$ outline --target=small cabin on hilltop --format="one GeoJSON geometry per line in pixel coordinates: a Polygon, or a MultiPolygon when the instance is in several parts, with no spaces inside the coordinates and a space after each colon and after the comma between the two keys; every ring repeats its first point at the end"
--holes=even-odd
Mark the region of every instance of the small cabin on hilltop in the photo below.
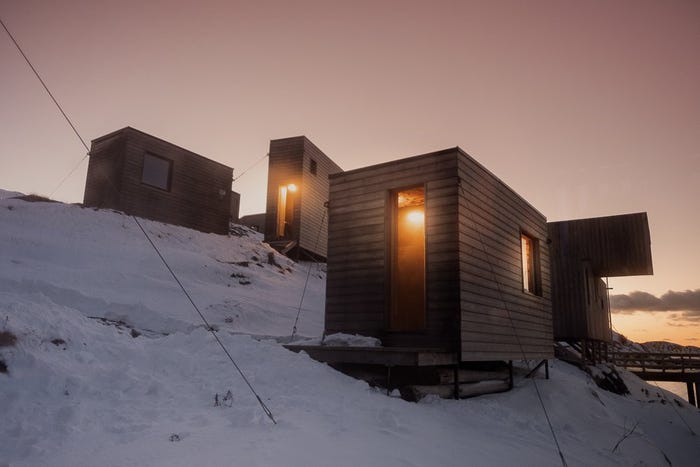
{"type": "Polygon", "coordinates": [[[546,359],[553,356],[549,253],[547,246],[547,226],[545,217],[505,184],[461,149],[458,147],[331,175],[330,184],[328,252],[325,333],[358,334],[380,338],[384,347],[422,349],[438,349],[455,355],[458,362],[546,359]]]}
{"type": "Polygon", "coordinates": [[[114,209],[128,214],[208,232],[223,234],[229,233],[229,222],[236,203],[232,203],[231,186],[233,169],[168,142],[130,127],[126,127],[93,140],[91,146],[84,198],[84,205],[93,207],[114,209]]]}
{"type": "Polygon", "coordinates": [[[265,241],[281,252],[293,258],[309,257],[324,260],[327,255],[327,243],[328,221],[326,209],[329,189],[329,175],[343,170],[338,166],[305,136],[299,136],[270,141],[266,210],[264,231],[265,241]]]}
{"type": "Polygon", "coordinates": [[[653,274],[650,233],[646,212],[621,215],[554,222],[547,224],[549,239],[552,274],[552,296],[554,335],[555,339],[565,341],[591,341],[611,343],[612,335],[608,290],[602,277],[612,277],[653,274]]]}

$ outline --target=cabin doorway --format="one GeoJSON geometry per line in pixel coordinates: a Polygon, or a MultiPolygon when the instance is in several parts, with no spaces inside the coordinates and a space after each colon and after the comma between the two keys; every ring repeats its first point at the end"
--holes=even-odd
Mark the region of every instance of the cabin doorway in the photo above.
{"type": "Polygon", "coordinates": [[[280,185],[278,193],[277,215],[276,234],[278,238],[288,239],[293,237],[293,233],[292,229],[294,220],[295,195],[297,191],[296,185],[292,184],[280,185]]]}
{"type": "Polygon", "coordinates": [[[425,261],[425,188],[421,186],[391,193],[391,240],[390,244],[391,256],[390,281],[391,291],[389,329],[393,331],[417,331],[425,329],[426,324],[425,261]]]}

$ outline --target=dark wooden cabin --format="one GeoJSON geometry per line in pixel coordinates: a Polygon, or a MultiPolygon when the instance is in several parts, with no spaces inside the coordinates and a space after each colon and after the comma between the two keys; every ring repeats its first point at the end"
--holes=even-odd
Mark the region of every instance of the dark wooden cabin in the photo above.
{"type": "Polygon", "coordinates": [[[231,199],[231,186],[233,169],[163,140],[130,127],[126,127],[92,141],[83,205],[117,210],[133,215],[203,231],[224,234],[228,233],[232,206],[231,199]]]}
{"type": "Polygon", "coordinates": [[[550,251],[552,274],[552,296],[554,335],[555,339],[565,341],[591,341],[611,342],[612,335],[607,287],[602,278],[624,276],[653,274],[649,226],[646,212],[622,215],[555,222],[548,223],[548,235],[551,240],[550,251]]]}
{"type": "Polygon", "coordinates": [[[430,348],[454,354],[457,361],[490,361],[550,358],[553,354],[549,259],[546,218],[499,179],[458,147],[432,153],[330,175],[330,190],[325,334],[350,333],[381,338],[384,347],[423,349],[430,348]]]}
{"type": "Polygon", "coordinates": [[[287,255],[297,258],[304,256],[320,259],[326,259],[327,251],[328,219],[325,205],[328,200],[329,175],[343,170],[308,139],[304,136],[273,140],[270,143],[267,194],[266,213],[264,233],[266,242],[287,255]]]}

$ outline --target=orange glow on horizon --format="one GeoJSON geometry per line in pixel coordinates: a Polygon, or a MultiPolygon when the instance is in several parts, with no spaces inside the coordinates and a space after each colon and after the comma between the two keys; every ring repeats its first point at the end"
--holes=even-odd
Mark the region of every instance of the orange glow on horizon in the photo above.
{"type": "Polygon", "coordinates": [[[682,345],[700,346],[700,326],[689,325],[686,321],[677,320],[667,312],[652,312],[641,311],[630,313],[612,313],[612,320],[613,329],[634,342],[642,343],[652,341],[667,341],[682,345]]]}

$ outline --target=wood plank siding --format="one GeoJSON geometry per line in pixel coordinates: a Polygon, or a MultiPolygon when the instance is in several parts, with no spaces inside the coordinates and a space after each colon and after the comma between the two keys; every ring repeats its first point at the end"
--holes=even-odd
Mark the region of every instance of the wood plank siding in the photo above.
{"type": "Polygon", "coordinates": [[[514,192],[460,149],[453,148],[446,150],[332,175],[330,181],[327,294],[326,303],[326,333],[347,332],[379,337],[387,345],[443,348],[459,352],[463,361],[552,357],[552,340],[549,259],[546,243],[546,219],[514,192]],[[425,195],[425,269],[426,317],[424,329],[410,332],[389,331],[391,210],[392,192],[417,186],[423,187],[425,195]],[[521,234],[523,230],[539,242],[540,291],[538,295],[525,292],[522,285],[521,234]]]}
{"type": "Polygon", "coordinates": [[[328,220],[325,204],[328,200],[329,186],[328,178],[330,174],[341,172],[341,168],[336,164],[306,137],[300,136],[289,138],[273,140],[270,143],[265,230],[265,241],[271,242],[279,239],[277,226],[278,218],[279,187],[294,184],[299,188],[295,195],[293,221],[290,225],[289,239],[296,241],[302,251],[309,252],[318,257],[325,258],[327,254],[328,220]]]}
{"type": "Polygon", "coordinates": [[[546,218],[504,183],[467,154],[459,150],[459,211],[458,215],[461,321],[461,360],[499,360],[549,358],[553,356],[551,296],[551,282],[547,244],[546,218]],[[523,290],[523,276],[521,234],[525,234],[535,242],[537,289],[534,293],[523,290]]]}
{"type": "Polygon", "coordinates": [[[548,223],[548,235],[551,240],[550,251],[552,260],[553,290],[552,300],[554,313],[553,320],[555,338],[561,340],[576,340],[589,339],[610,342],[611,331],[607,290],[601,278],[632,275],[645,275],[653,273],[649,227],[646,212],[622,215],[554,222],[548,223]]]}
{"type": "Polygon", "coordinates": [[[132,128],[127,127],[92,141],[84,199],[85,205],[122,211],[129,214],[204,231],[228,234],[231,209],[231,191],[232,169],[228,167],[170,143],[132,128]],[[145,157],[156,157],[170,168],[166,186],[160,188],[142,182],[145,157]]]}

